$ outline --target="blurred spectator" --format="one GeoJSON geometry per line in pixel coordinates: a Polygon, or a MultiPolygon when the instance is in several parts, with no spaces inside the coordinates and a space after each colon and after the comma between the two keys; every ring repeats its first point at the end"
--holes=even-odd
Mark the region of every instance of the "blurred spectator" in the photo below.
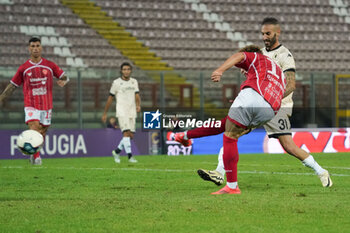
{"type": "Polygon", "coordinates": [[[107,128],[112,128],[117,129],[119,128],[117,124],[117,118],[113,116],[109,118],[107,122],[107,128]]]}

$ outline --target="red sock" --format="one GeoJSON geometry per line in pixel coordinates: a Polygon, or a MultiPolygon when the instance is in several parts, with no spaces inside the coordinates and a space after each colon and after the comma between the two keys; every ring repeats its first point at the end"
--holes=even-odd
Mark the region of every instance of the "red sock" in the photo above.
{"type": "Polygon", "coordinates": [[[36,152],[34,155],[33,153],[33,158],[36,159],[36,158],[40,158],[40,151],[36,152]]]}
{"type": "Polygon", "coordinates": [[[239,157],[237,145],[237,140],[235,139],[230,138],[225,135],[223,135],[223,149],[224,147],[223,154],[223,158],[224,166],[226,173],[227,182],[237,182],[237,166],[239,159],[239,157]]]}
{"type": "Polygon", "coordinates": [[[203,137],[207,136],[216,135],[224,132],[225,130],[226,117],[221,120],[221,127],[219,128],[211,127],[213,128],[207,127],[202,127],[187,131],[187,137],[188,139],[195,138],[203,137]]]}

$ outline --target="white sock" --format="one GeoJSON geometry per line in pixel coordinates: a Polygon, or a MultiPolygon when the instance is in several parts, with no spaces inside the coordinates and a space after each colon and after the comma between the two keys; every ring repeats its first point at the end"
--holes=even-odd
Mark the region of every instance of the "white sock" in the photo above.
{"type": "Polygon", "coordinates": [[[238,185],[238,182],[227,182],[227,186],[232,189],[236,189],[238,185]]]}
{"type": "Polygon", "coordinates": [[[123,139],[125,138],[122,138],[118,146],[118,148],[121,152],[123,150],[124,146],[124,140],[123,139]]]}
{"type": "Polygon", "coordinates": [[[223,160],[223,148],[222,146],[218,155],[218,164],[216,170],[216,171],[220,173],[224,176],[225,174],[225,172],[223,160]]]}
{"type": "Polygon", "coordinates": [[[170,136],[170,140],[175,140],[175,133],[171,132],[170,136]]]}
{"type": "Polygon", "coordinates": [[[131,146],[130,137],[125,137],[123,138],[124,144],[124,148],[126,153],[129,154],[131,153],[131,146]]]}
{"type": "Polygon", "coordinates": [[[303,165],[305,166],[313,169],[317,175],[323,174],[322,173],[326,170],[322,168],[314,159],[312,155],[309,155],[306,159],[302,161],[303,165]]]}

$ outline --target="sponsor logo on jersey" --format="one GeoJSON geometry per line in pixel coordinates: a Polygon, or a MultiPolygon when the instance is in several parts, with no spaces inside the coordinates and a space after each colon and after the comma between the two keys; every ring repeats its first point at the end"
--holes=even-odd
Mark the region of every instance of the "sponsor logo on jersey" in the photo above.
{"type": "Polygon", "coordinates": [[[32,78],[31,77],[30,82],[44,82],[42,81],[46,82],[47,78],[48,77],[44,77],[42,78],[32,78]]]}
{"type": "Polygon", "coordinates": [[[128,87],[127,87],[122,90],[126,91],[135,91],[135,88],[132,86],[128,87]]]}
{"type": "Polygon", "coordinates": [[[47,75],[48,71],[47,69],[43,69],[42,72],[44,75],[47,75]]]}
{"type": "Polygon", "coordinates": [[[30,81],[32,86],[39,85],[45,85],[47,81],[47,77],[42,77],[44,78],[31,78],[30,81]],[[33,83],[33,82],[37,82],[38,83],[33,83]]]}
{"type": "Polygon", "coordinates": [[[47,89],[45,87],[42,87],[38,88],[32,89],[32,92],[33,96],[44,95],[48,94],[47,93],[47,89]]]}

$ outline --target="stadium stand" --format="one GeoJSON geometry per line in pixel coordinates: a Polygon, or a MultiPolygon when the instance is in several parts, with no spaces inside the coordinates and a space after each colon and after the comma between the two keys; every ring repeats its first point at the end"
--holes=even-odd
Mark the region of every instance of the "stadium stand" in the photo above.
{"type": "Polygon", "coordinates": [[[334,13],[334,9],[346,9],[347,5],[341,1],[335,1],[343,6],[342,8],[334,7],[335,3],[317,0],[309,1],[287,1],[283,2],[262,0],[258,1],[219,1],[213,0],[191,1],[125,1],[127,0],[115,2],[107,0],[95,2],[118,22],[129,30],[153,50],[161,57],[165,58],[168,63],[176,69],[201,69],[206,68],[211,69],[217,66],[224,57],[228,57],[232,52],[239,47],[239,42],[261,44],[259,32],[261,19],[267,15],[279,18],[282,24],[283,35],[282,42],[291,49],[296,58],[298,70],[303,71],[317,71],[342,72],[346,70],[350,58],[345,58],[350,46],[349,41],[349,24],[345,22],[345,14],[340,16],[334,13]],[[200,58],[199,51],[208,55],[200,58]],[[330,57],[334,58],[334,62],[328,62],[330,57]],[[185,64],[184,60],[189,61],[189,65],[185,64]],[[227,37],[236,37],[232,40],[227,37]],[[313,55],[316,50],[319,54],[313,55]],[[226,32],[221,29],[226,28],[226,32]]]}
{"type": "MultiPolygon", "coordinates": [[[[350,47],[348,2],[339,0],[322,1],[318,0],[308,1],[287,1],[283,2],[262,0],[256,1],[215,1],[211,0],[191,1],[158,1],[154,0],[140,1],[120,1],[103,0],[94,2],[90,2],[91,6],[98,5],[104,14],[90,16],[90,22],[104,16],[113,21],[132,35],[136,43],[142,44],[171,67],[175,69],[212,69],[239,47],[247,43],[256,43],[261,45],[259,34],[259,23],[266,14],[279,18],[283,26],[282,42],[291,49],[296,58],[299,71],[318,71],[341,72],[345,71],[350,58],[346,56],[350,47]],[[333,58],[331,62],[327,62],[329,56],[333,58]]],[[[83,67],[113,67],[113,64],[127,59],[121,52],[110,44],[92,28],[88,26],[89,20],[80,18],[69,9],[56,0],[52,1],[42,0],[3,0],[0,5],[1,35],[4,40],[1,44],[20,45],[26,37],[22,34],[42,36],[44,43],[49,46],[65,48],[68,57],[81,57],[83,61],[83,67]],[[106,62],[96,63],[89,58],[93,54],[106,62]]],[[[62,67],[71,65],[59,58],[62,67]]],[[[153,56],[147,56],[144,60],[158,59],[153,56]]],[[[62,56],[61,52],[56,52],[57,56],[62,56]]],[[[26,59],[19,53],[19,58],[26,59]]],[[[80,1],[64,1],[73,3],[80,1]]],[[[79,65],[72,63],[73,67],[79,65]]]]}
{"type": "MultiPolygon", "coordinates": [[[[56,61],[62,67],[70,67],[114,68],[115,64],[119,64],[128,59],[121,55],[121,53],[102,38],[92,29],[86,25],[83,21],[58,1],[43,1],[37,0],[23,1],[21,0],[17,1],[13,0],[13,4],[0,4],[1,20],[2,21],[0,33],[1,37],[5,39],[0,45],[2,50],[7,46],[13,47],[18,47],[16,57],[17,62],[11,64],[16,67],[27,59],[27,55],[24,42],[28,40],[29,36],[40,36],[45,46],[45,53],[49,59],[56,61]],[[90,57],[93,55],[100,58],[98,62],[90,57]],[[69,57],[74,58],[73,61],[70,59],[60,59],[69,57]]],[[[7,64],[0,63],[1,66],[7,64]]],[[[11,51],[10,48],[6,49],[11,51]]]]}

